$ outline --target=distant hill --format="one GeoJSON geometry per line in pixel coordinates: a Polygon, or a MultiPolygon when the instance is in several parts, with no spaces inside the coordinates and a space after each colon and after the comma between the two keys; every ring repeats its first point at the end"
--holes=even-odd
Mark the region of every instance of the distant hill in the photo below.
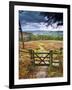
{"type": "MultiPolygon", "coordinates": [[[[63,36],[63,31],[42,31],[36,30],[38,31],[34,30],[36,31],[27,31],[27,33],[31,33],[35,35],[44,35],[42,34],[46,35],[53,36],[51,35],[56,36],[63,36]]],[[[26,31],[25,30],[25,32],[26,32],[26,31]]]]}

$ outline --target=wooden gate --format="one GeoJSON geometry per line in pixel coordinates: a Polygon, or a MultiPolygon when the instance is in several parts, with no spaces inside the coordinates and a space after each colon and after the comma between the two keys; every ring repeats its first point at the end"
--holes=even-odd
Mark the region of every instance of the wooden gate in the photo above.
{"type": "Polygon", "coordinates": [[[52,66],[54,64],[60,64],[58,66],[62,65],[62,64],[61,60],[53,60],[53,54],[59,54],[55,52],[55,53],[51,50],[47,52],[34,52],[34,50],[30,50],[31,58],[33,64],[36,65],[37,65],[41,66],[39,65],[44,66],[52,66]]]}

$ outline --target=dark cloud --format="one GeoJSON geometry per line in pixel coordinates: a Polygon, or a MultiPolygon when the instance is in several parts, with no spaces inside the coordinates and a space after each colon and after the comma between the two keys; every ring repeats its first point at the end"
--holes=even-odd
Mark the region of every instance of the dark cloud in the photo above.
{"type": "Polygon", "coordinates": [[[44,22],[45,20],[44,16],[39,14],[41,13],[40,12],[30,11],[22,11],[24,12],[19,11],[19,15],[20,21],[33,22],[44,22]]]}

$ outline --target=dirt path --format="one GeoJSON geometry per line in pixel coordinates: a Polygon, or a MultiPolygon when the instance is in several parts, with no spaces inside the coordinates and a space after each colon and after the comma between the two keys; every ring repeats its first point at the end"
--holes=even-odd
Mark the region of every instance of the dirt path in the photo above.
{"type": "MultiPolygon", "coordinates": [[[[48,75],[47,76],[48,72],[47,74],[48,70],[47,72],[48,68],[47,66],[36,66],[36,70],[35,77],[38,78],[46,78],[48,75]]],[[[39,45],[39,52],[46,51],[43,46],[44,44],[43,43],[39,43],[38,47],[39,45]]],[[[45,55],[44,54],[44,56],[45,56],[45,55]]]]}
{"type": "Polygon", "coordinates": [[[36,66],[35,68],[35,72],[34,77],[37,78],[46,78],[48,75],[48,70],[47,72],[48,68],[47,66],[36,66]]]}

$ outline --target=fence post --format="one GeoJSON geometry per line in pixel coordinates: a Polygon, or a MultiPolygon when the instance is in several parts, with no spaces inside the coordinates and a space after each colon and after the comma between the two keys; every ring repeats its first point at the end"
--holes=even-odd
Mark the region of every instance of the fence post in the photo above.
{"type": "Polygon", "coordinates": [[[34,54],[34,50],[32,50],[32,55],[33,61],[33,65],[35,65],[35,61],[34,54]]]}
{"type": "Polygon", "coordinates": [[[53,52],[54,51],[50,50],[50,70],[52,68],[52,64],[53,56],[53,52]]]}
{"type": "MultiPolygon", "coordinates": [[[[63,62],[60,58],[59,63],[59,71],[62,72],[63,72],[63,62]]],[[[62,53],[63,48],[60,48],[60,55],[61,57],[62,53]]]]}
{"type": "Polygon", "coordinates": [[[60,48],[60,56],[62,54],[63,48],[60,48]]]}
{"type": "Polygon", "coordinates": [[[63,61],[61,60],[59,60],[59,72],[62,73],[63,73],[63,61]]]}
{"type": "Polygon", "coordinates": [[[29,49],[30,57],[31,61],[33,58],[32,54],[33,55],[32,53],[32,49],[29,49]]]}

